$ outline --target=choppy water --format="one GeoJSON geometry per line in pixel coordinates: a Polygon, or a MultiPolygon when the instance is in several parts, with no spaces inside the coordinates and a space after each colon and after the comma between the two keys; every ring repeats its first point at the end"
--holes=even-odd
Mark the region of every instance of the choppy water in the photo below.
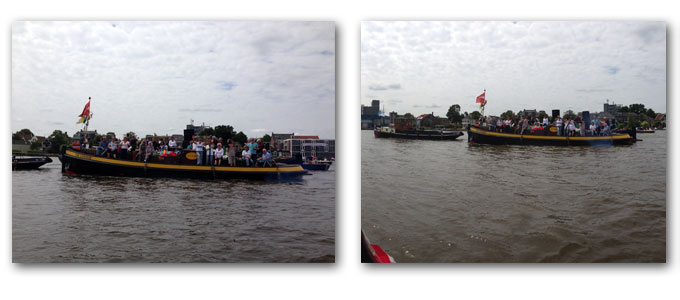
{"type": "Polygon", "coordinates": [[[631,146],[601,147],[556,147],[469,145],[465,135],[458,141],[417,141],[374,138],[372,131],[362,131],[362,227],[372,242],[380,245],[399,262],[666,262],[666,185],[667,131],[658,131],[653,134],[637,134],[643,141],[631,146]]]}
{"type": "Polygon", "coordinates": [[[61,175],[60,162],[56,159],[39,171],[12,171],[12,248],[13,262],[26,263],[55,262],[333,262],[335,253],[335,165],[328,172],[315,172],[298,183],[276,183],[245,181],[215,181],[77,176],[61,175]]]}

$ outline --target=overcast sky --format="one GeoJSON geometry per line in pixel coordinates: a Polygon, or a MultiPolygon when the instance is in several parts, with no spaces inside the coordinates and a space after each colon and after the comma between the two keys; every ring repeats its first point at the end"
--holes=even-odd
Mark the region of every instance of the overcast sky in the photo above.
{"type": "Polygon", "coordinates": [[[372,99],[379,99],[387,112],[395,110],[401,114],[410,112],[416,115],[433,112],[437,115],[444,116],[452,104],[460,104],[462,111],[480,110],[474,99],[486,90],[486,113],[496,115],[507,110],[537,109],[549,112],[553,109],[596,112],[601,111],[606,100],[620,104],[642,103],[658,112],[666,112],[666,24],[662,22],[501,22],[480,21],[437,22],[361,22],[361,103],[369,106],[372,99]]]}
{"type": "Polygon", "coordinates": [[[204,123],[211,126],[230,125],[250,136],[261,136],[267,133],[294,133],[335,138],[335,25],[331,22],[14,22],[12,28],[12,132],[29,127],[36,135],[49,135],[55,129],[66,131],[71,135],[83,127],[75,125],[88,97],[92,97],[91,109],[94,114],[89,130],[112,131],[119,135],[131,131],[141,134],[180,134],[192,118],[197,125],[204,123]]]}

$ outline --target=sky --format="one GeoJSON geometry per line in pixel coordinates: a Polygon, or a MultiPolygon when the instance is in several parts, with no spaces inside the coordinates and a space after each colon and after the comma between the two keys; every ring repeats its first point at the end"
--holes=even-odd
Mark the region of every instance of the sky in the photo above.
{"type": "Polygon", "coordinates": [[[615,22],[545,21],[541,22],[507,21],[502,22],[478,21],[420,22],[370,21],[361,24],[361,103],[369,106],[372,99],[379,99],[385,112],[396,111],[401,114],[408,112],[417,115],[433,112],[444,117],[452,104],[460,104],[462,113],[480,110],[474,99],[486,90],[486,115],[498,115],[508,110],[538,109],[549,112],[554,109],[580,111],[602,112],[604,102],[626,105],[641,103],[657,112],[666,112],[666,24],[662,22],[615,22]]]}
{"type": "Polygon", "coordinates": [[[317,135],[323,138],[335,138],[335,24],[331,22],[238,22],[103,22],[16,22],[12,24],[12,82],[11,121],[12,133],[27,127],[36,135],[48,135],[58,129],[71,135],[82,128],[78,117],[90,97],[93,116],[88,129],[103,133],[114,132],[119,136],[130,131],[139,134],[181,134],[192,119],[195,125],[230,125],[250,136],[259,137],[271,132],[317,135]]]}

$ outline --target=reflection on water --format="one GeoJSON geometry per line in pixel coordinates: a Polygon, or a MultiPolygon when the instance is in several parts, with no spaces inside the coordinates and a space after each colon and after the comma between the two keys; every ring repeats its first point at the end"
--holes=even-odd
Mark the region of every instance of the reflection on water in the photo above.
{"type": "Polygon", "coordinates": [[[465,140],[448,142],[375,139],[371,131],[362,131],[362,227],[373,242],[379,244],[399,262],[664,262],[666,255],[666,131],[640,136],[644,141],[631,146],[559,147],[471,145],[465,140]]]}
{"type": "Polygon", "coordinates": [[[334,165],[329,172],[316,172],[301,182],[281,183],[246,181],[229,181],[129,178],[61,175],[60,164],[57,160],[36,171],[16,171],[12,173],[13,238],[13,262],[330,262],[334,261],[335,227],[335,178],[334,165]]]}

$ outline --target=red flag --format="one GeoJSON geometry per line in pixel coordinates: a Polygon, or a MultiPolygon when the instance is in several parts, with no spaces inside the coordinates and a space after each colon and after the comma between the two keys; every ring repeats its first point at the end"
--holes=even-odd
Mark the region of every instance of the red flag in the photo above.
{"type": "Polygon", "coordinates": [[[82,113],[77,117],[82,117],[89,116],[90,112],[90,100],[88,100],[88,102],[85,106],[82,113]]]}
{"type": "Polygon", "coordinates": [[[476,103],[481,103],[486,104],[485,95],[485,90],[481,95],[476,98],[476,103]]]}

